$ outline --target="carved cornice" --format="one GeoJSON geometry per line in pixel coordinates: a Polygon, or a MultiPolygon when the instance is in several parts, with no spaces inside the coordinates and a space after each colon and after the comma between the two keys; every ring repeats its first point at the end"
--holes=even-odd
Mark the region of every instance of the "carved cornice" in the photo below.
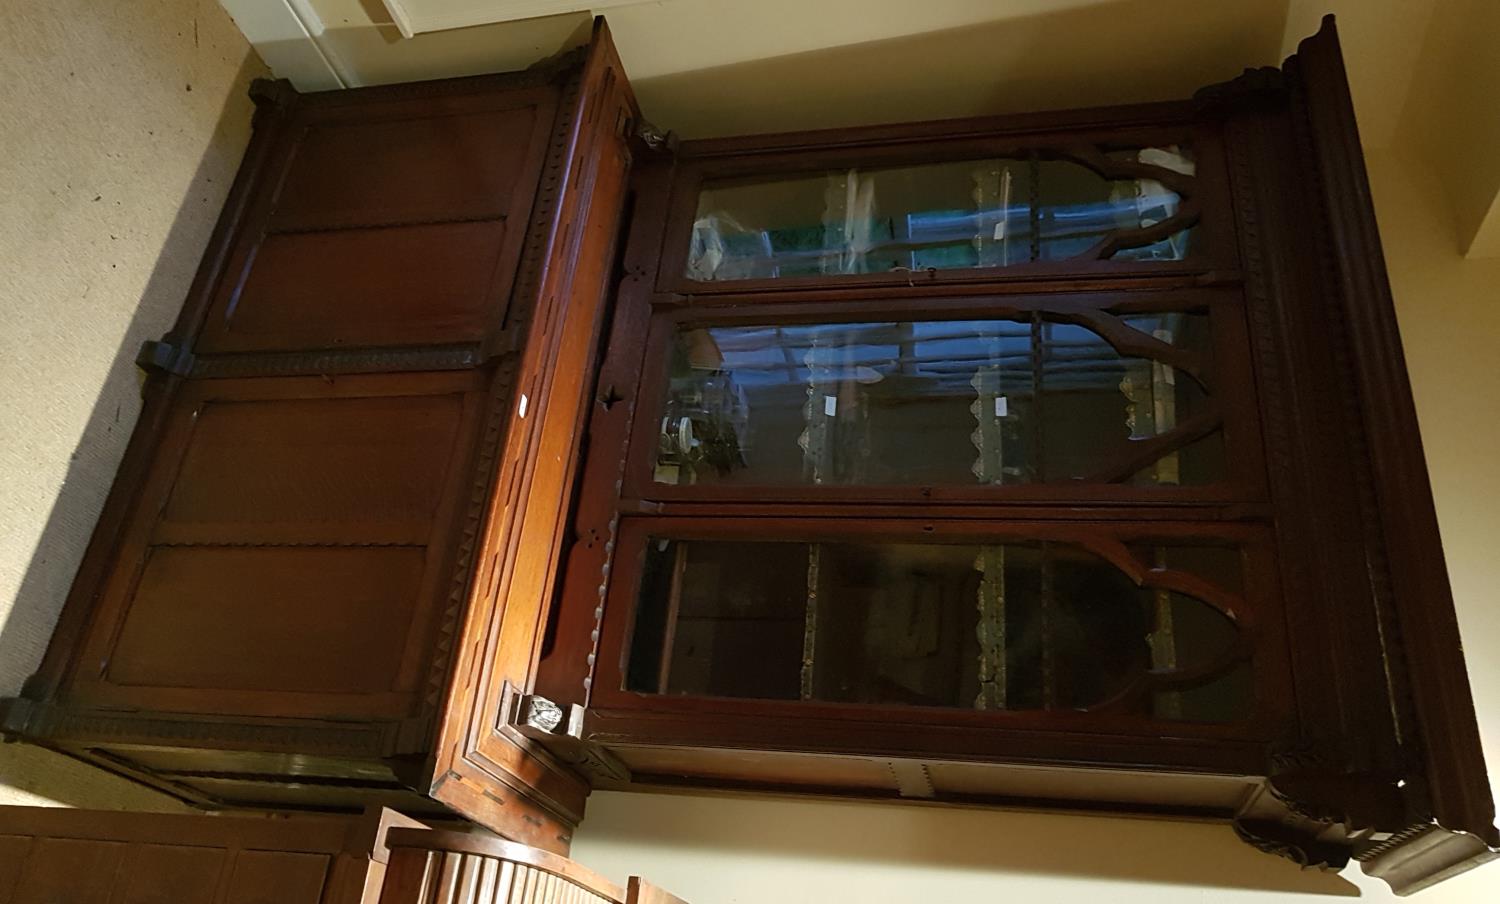
{"type": "MultiPolygon", "coordinates": [[[[1372,600],[1372,613],[1379,628],[1379,637],[1385,662],[1386,694],[1391,702],[1391,716],[1397,738],[1408,738],[1415,723],[1416,707],[1408,680],[1408,663],[1399,619],[1396,614],[1390,564],[1381,527],[1381,515],[1366,425],[1361,412],[1362,401],[1349,338],[1350,329],[1335,251],[1328,237],[1332,216],[1320,191],[1307,192],[1324,228],[1312,231],[1322,289],[1319,295],[1331,328],[1325,337],[1329,355],[1346,390],[1339,395],[1343,409],[1341,431],[1355,453],[1350,464],[1360,516],[1358,520],[1372,600]]],[[[1295,57],[1288,60],[1289,83],[1297,87],[1292,93],[1291,110],[1298,155],[1315,185],[1319,182],[1322,167],[1313,144],[1313,128],[1295,57]]],[[[1425,765],[1413,744],[1401,744],[1402,768],[1409,779],[1426,778],[1425,765]]]]}
{"type": "Polygon", "coordinates": [[[1279,109],[1284,105],[1289,95],[1287,80],[1282,70],[1275,67],[1246,68],[1242,74],[1230,80],[1201,88],[1192,96],[1195,112],[1202,117],[1221,117],[1239,113],[1279,109]]]}
{"type": "Polygon", "coordinates": [[[1244,819],[1233,822],[1234,832],[1241,840],[1263,852],[1286,858],[1305,868],[1340,869],[1349,863],[1349,851],[1341,845],[1321,841],[1314,835],[1272,820],[1244,819]]]}
{"type": "Polygon", "coordinates": [[[1398,776],[1351,770],[1342,760],[1339,746],[1331,740],[1303,736],[1287,740],[1273,748],[1267,776],[1267,790],[1290,812],[1304,819],[1327,825],[1340,825],[1351,831],[1375,830],[1388,832],[1406,824],[1410,818],[1408,805],[1398,776]]]}
{"type": "Polygon", "coordinates": [[[1395,778],[1365,773],[1310,770],[1273,775],[1268,781],[1268,788],[1274,797],[1293,813],[1304,818],[1330,825],[1342,825],[1352,830],[1389,830],[1407,821],[1407,805],[1395,778]]]}
{"type": "Polygon", "coordinates": [[[1385,880],[1397,895],[1408,895],[1497,858],[1500,852],[1473,834],[1448,830],[1434,823],[1421,823],[1410,827],[1382,842],[1359,852],[1356,857],[1364,874],[1385,880]]]}

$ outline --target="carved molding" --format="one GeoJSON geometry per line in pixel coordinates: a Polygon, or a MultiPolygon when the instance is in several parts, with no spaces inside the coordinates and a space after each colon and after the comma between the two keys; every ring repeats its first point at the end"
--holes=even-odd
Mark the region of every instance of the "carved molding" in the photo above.
{"type": "MultiPolygon", "coordinates": [[[[1385,660],[1386,693],[1392,702],[1391,714],[1397,738],[1405,738],[1414,724],[1416,707],[1407,679],[1408,667],[1399,620],[1396,615],[1390,565],[1381,526],[1381,513],[1366,426],[1361,410],[1363,402],[1349,341],[1350,326],[1345,305],[1346,288],[1341,284],[1335,251],[1326,235],[1331,226],[1331,214],[1320,191],[1308,192],[1324,229],[1314,231],[1323,291],[1319,294],[1332,329],[1327,332],[1328,352],[1347,391],[1339,395],[1344,409],[1341,429],[1355,452],[1351,469],[1355,487],[1373,611],[1385,660]]],[[[1291,111],[1298,153],[1316,184],[1322,168],[1313,144],[1312,127],[1295,56],[1288,61],[1289,79],[1296,88],[1292,93],[1291,111]]],[[[1412,743],[1401,743],[1402,767],[1408,778],[1426,777],[1425,765],[1412,743]]]]}
{"type": "Polygon", "coordinates": [[[1268,769],[1267,788],[1274,798],[1296,816],[1325,825],[1340,825],[1351,831],[1390,831],[1409,822],[1409,808],[1398,777],[1349,769],[1336,751],[1340,748],[1331,740],[1312,737],[1294,737],[1273,748],[1268,769]]]}
{"type": "Polygon", "coordinates": [[[86,740],[90,746],[117,744],[238,748],[254,750],[323,753],[375,758],[389,754],[394,726],[370,723],[296,725],[207,719],[201,716],[177,717],[73,709],[14,699],[6,701],[5,718],[0,727],[6,732],[64,747],[74,739],[86,740]]]}
{"type": "Polygon", "coordinates": [[[424,718],[433,728],[447,688],[450,668],[455,655],[454,642],[473,590],[475,575],[475,552],[481,541],[490,505],[492,485],[499,472],[497,461],[510,423],[526,327],[537,304],[547,246],[559,200],[582,79],[582,64],[587,51],[567,54],[527,72],[548,70],[548,83],[561,71],[573,66],[563,89],[533,206],[533,212],[501,334],[485,342],[487,347],[509,349],[500,355],[491,387],[483,431],[472,469],[473,481],[458,535],[448,590],[429,667],[423,706],[424,718]]]}
{"type": "Polygon", "coordinates": [[[1409,895],[1450,877],[1464,872],[1500,856],[1500,852],[1472,834],[1448,830],[1434,823],[1424,823],[1412,826],[1387,840],[1360,852],[1356,856],[1364,873],[1385,881],[1397,895],[1409,895]]]}
{"type": "Polygon", "coordinates": [[[246,354],[202,355],[192,359],[190,375],[194,378],[217,378],[391,372],[458,370],[474,368],[484,363],[478,344],[466,344],[413,348],[378,348],[246,354]]]}
{"type": "Polygon", "coordinates": [[[628,783],[631,779],[631,770],[604,747],[582,737],[584,708],[575,704],[565,708],[545,698],[535,695],[525,695],[518,698],[513,725],[524,736],[540,744],[561,761],[567,764],[586,778],[591,785],[628,783]]]}
{"type": "Polygon", "coordinates": [[[1329,825],[1342,825],[1351,830],[1389,830],[1407,820],[1407,809],[1404,798],[1395,779],[1366,773],[1309,770],[1270,776],[1267,786],[1273,796],[1297,816],[1329,825]]]}
{"type": "Polygon", "coordinates": [[[652,123],[643,118],[638,121],[635,133],[650,151],[674,151],[678,143],[677,135],[670,131],[664,131],[652,123]]]}
{"type": "Polygon", "coordinates": [[[1349,863],[1350,854],[1343,846],[1318,840],[1316,836],[1273,820],[1238,819],[1233,822],[1234,831],[1241,840],[1265,853],[1283,857],[1296,863],[1303,868],[1340,869],[1349,863]]]}
{"type": "Polygon", "coordinates": [[[1268,67],[1247,68],[1236,78],[1200,88],[1192,97],[1197,115],[1208,117],[1226,116],[1238,113],[1279,108],[1286,101],[1289,92],[1286,76],[1280,68],[1268,67]]]}

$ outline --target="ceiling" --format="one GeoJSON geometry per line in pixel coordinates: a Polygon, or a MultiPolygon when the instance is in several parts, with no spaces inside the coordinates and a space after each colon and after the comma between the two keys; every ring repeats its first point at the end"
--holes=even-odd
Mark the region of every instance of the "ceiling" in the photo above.
{"type": "Polygon", "coordinates": [[[1500,4],[1489,0],[1030,0],[600,0],[584,8],[575,0],[221,0],[272,70],[304,91],[518,69],[586,40],[592,11],[603,11],[647,117],[659,126],[693,137],[976,115],[1181,98],[1206,84],[1232,77],[1245,67],[1277,64],[1327,11],[1337,14],[1363,139],[1368,147],[1400,147],[1433,166],[1449,189],[1463,249],[1474,256],[1500,253],[1500,115],[1489,98],[1500,95],[1500,59],[1482,36],[1500,34],[1500,4]]]}

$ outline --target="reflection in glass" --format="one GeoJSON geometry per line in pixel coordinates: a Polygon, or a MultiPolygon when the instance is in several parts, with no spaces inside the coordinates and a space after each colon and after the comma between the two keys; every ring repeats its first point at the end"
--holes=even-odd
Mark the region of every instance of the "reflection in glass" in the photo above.
{"type": "Polygon", "coordinates": [[[1186,148],[1168,147],[1110,151],[1083,161],[1036,155],[869,169],[851,168],[806,175],[741,177],[707,181],[700,191],[685,276],[700,281],[839,275],[911,270],[1005,267],[1023,263],[1072,259],[1180,260],[1186,256],[1194,218],[1184,207],[1184,195],[1164,184],[1189,185],[1196,166],[1186,148]]]}
{"type": "MultiPolygon", "coordinates": [[[[1185,594],[1139,586],[1115,566],[1074,545],[1051,542],[971,544],[734,541],[650,539],[625,682],[627,690],[661,694],[1011,710],[1104,708],[1170,719],[1223,722],[1248,716],[1252,698],[1236,624],[1215,606],[1185,594]]],[[[1221,586],[1238,584],[1239,557],[1227,549],[1198,561],[1212,563],[1221,586]]],[[[1175,547],[1151,552],[1170,558],[1175,547]]]]}
{"type": "Polygon", "coordinates": [[[1087,313],[1093,327],[1048,318],[715,326],[682,325],[674,336],[669,379],[660,413],[655,481],[675,485],[995,485],[1075,480],[1153,485],[1204,484],[1225,478],[1222,442],[1203,381],[1211,361],[1208,316],[1174,312],[1120,316],[1087,313]],[[1142,446],[1162,436],[1166,445],[1142,446]],[[1109,330],[1113,344],[1094,329],[1109,330]]]}

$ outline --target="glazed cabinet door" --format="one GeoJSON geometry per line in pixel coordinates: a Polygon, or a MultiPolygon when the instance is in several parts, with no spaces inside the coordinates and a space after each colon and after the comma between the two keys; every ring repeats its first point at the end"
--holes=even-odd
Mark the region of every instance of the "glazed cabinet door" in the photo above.
{"type": "Polygon", "coordinates": [[[604,787],[700,785],[1219,815],[1261,848],[1328,865],[1359,855],[1403,888],[1493,855],[1496,842],[1444,573],[1338,49],[1330,22],[1279,70],[1255,70],[1179,104],[685,142],[637,167],[638,205],[599,392],[616,403],[596,409],[556,630],[527,710],[532,729],[604,787]],[[1436,725],[1451,725],[1456,744],[1439,742],[1436,725]]]}

